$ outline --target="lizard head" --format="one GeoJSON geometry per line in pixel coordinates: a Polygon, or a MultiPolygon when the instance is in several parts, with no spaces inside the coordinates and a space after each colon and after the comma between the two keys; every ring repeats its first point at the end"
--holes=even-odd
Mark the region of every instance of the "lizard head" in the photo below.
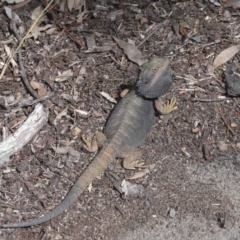
{"type": "Polygon", "coordinates": [[[138,88],[138,92],[142,95],[147,98],[157,98],[161,96],[167,92],[172,83],[172,79],[171,75],[169,62],[167,59],[161,58],[153,58],[152,60],[145,63],[140,67],[141,71],[138,83],[137,82],[138,88]]]}

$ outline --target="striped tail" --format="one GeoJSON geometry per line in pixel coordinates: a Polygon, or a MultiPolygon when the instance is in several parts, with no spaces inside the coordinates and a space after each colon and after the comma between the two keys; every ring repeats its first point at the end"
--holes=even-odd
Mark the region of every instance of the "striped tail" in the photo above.
{"type": "Polygon", "coordinates": [[[54,209],[48,213],[38,218],[31,221],[23,222],[19,223],[7,224],[0,226],[0,228],[15,228],[28,227],[40,224],[52,219],[66,210],[78,197],[87,187],[89,184],[101,174],[102,174],[112,160],[116,157],[117,153],[117,149],[116,145],[112,143],[108,143],[103,148],[80,176],[67,195],[61,203],[54,209]]]}

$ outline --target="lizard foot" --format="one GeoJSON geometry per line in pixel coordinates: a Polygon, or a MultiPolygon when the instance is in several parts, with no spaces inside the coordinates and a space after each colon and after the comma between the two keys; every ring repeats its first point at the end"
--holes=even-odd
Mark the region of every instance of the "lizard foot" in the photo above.
{"type": "Polygon", "coordinates": [[[127,147],[121,154],[120,158],[124,158],[122,163],[124,168],[127,169],[144,168],[146,167],[144,162],[137,160],[138,159],[141,157],[141,151],[139,149],[131,147],[127,147]]]}
{"type": "Polygon", "coordinates": [[[121,98],[125,97],[129,91],[129,89],[127,88],[123,90],[120,94],[121,98]]]}
{"type": "Polygon", "coordinates": [[[123,162],[123,167],[126,169],[132,170],[138,168],[145,168],[147,167],[144,162],[138,161],[140,160],[135,160],[129,161],[129,159],[124,159],[123,162]]]}
{"type": "Polygon", "coordinates": [[[90,137],[83,134],[82,137],[83,142],[85,143],[84,148],[85,149],[89,152],[96,152],[100,146],[101,148],[106,139],[106,137],[103,133],[99,132],[97,132],[92,139],[90,137]]]}
{"type": "Polygon", "coordinates": [[[89,152],[96,152],[98,150],[98,146],[97,141],[95,136],[91,139],[90,137],[83,134],[82,137],[82,139],[85,144],[83,147],[85,147],[83,148],[89,152]]]}
{"type": "Polygon", "coordinates": [[[174,110],[177,110],[178,108],[179,107],[175,106],[176,102],[176,100],[177,99],[173,98],[169,100],[164,104],[161,103],[160,99],[155,100],[155,106],[158,111],[159,112],[163,115],[164,115],[168,114],[174,110]]]}

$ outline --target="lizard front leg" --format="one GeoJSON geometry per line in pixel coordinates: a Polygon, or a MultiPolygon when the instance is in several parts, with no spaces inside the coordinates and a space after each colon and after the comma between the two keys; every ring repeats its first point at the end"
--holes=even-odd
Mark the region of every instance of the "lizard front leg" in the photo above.
{"type": "Polygon", "coordinates": [[[83,147],[89,152],[94,152],[98,151],[99,147],[101,148],[106,140],[106,136],[103,133],[99,132],[95,132],[97,133],[93,136],[92,140],[89,136],[82,135],[82,139],[85,144],[83,147]]]}
{"type": "Polygon", "coordinates": [[[169,100],[164,104],[163,105],[160,99],[155,100],[155,106],[158,112],[162,114],[163,115],[164,115],[168,114],[174,110],[177,110],[178,108],[179,107],[175,106],[176,102],[176,100],[177,99],[173,98],[169,100]]]}

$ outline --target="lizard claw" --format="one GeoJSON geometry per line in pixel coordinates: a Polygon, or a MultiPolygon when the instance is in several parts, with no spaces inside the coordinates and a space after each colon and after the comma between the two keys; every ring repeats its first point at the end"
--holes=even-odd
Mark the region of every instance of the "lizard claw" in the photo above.
{"type": "Polygon", "coordinates": [[[177,108],[179,107],[175,106],[176,102],[176,100],[177,99],[173,98],[169,100],[164,104],[161,103],[160,99],[156,100],[155,102],[155,106],[158,111],[159,112],[164,115],[168,114],[174,110],[179,109],[177,108]]]}

